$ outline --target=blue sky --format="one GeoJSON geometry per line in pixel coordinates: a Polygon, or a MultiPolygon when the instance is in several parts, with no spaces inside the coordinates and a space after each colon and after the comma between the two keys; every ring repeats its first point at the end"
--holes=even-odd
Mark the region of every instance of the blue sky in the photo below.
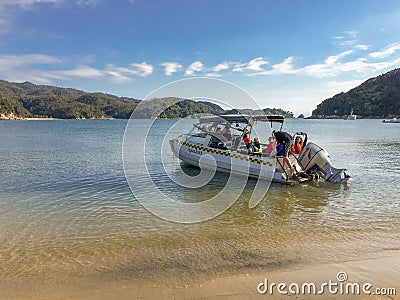
{"type": "Polygon", "coordinates": [[[400,67],[400,1],[353,0],[319,1],[294,0],[290,1],[210,0],[194,1],[112,0],[0,0],[0,79],[19,82],[28,81],[36,83],[111,93],[120,96],[143,98],[157,88],[172,81],[199,76],[222,79],[234,83],[248,92],[264,107],[279,107],[307,115],[322,101],[340,92],[349,90],[369,78],[400,67]]]}

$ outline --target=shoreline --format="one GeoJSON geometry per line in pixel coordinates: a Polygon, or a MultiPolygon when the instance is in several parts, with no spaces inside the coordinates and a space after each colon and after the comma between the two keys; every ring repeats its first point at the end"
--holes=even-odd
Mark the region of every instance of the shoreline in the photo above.
{"type": "Polygon", "coordinates": [[[263,274],[247,276],[244,275],[240,276],[214,279],[207,283],[198,286],[185,288],[168,288],[150,287],[138,288],[128,287],[122,290],[115,290],[115,294],[93,295],[85,299],[99,299],[124,298],[136,297],[146,299],[251,299],[284,299],[293,297],[303,299],[315,298],[316,299],[347,299],[351,298],[362,299],[400,299],[400,283],[397,278],[400,278],[400,255],[390,257],[352,261],[337,263],[321,264],[313,266],[308,266],[299,269],[275,271],[263,274]],[[321,295],[306,294],[289,295],[288,288],[283,292],[288,294],[283,294],[279,293],[276,286],[281,283],[288,285],[295,283],[300,286],[305,283],[314,283],[319,291],[322,284],[331,281],[338,284],[337,275],[341,272],[346,272],[348,279],[343,283],[357,283],[361,286],[367,283],[373,284],[370,295],[364,294],[362,290],[358,296],[337,293],[331,295],[326,287],[321,295]],[[396,288],[396,295],[384,296],[371,295],[375,292],[375,288],[396,288]],[[265,294],[258,293],[258,286],[262,292],[266,290],[265,283],[273,289],[267,289],[265,294]]]}
{"type": "MultiPolygon", "coordinates": [[[[84,121],[99,120],[129,120],[129,118],[127,119],[105,118],[85,119],[71,119],[53,118],[31,117],[27,117],[25,118],[10,118],[12,119],[4,118],[0,118],[0,121],[38,121],[59,120],[80,120],[84,121]]],[[[287,120],[293,119],[312,120],[346,120],[348,119],[340,118],[318,118],[306,117],[304,118],[284,118],[287,120]]],[[[371,118],[361,117],[357,119],[360,120],[379,120],[379,121],[391,119],[392,118],[371,118]]],[[[172,118],[159,118],[155,120],[178,120],[180,119],[172,118]]],[[[147,119],[142,119],[145,120],[149,120],[147,119]]]]}
{"type": "Polygon", "coordinates": [[[69,119],[53,118],[31,117],[27,117],[25,118],[6,119],[0,119],[0,121],[40,121],[64,120],[62,121],[69,120],[125,120],[123,119],[106,118],[90,119],[69,119]]]}
{"type": "Polygon", "coordinates": [[[72,280],[65,280],[58,277],[51,280],[41,280],[37,278],[20,278],[1,280],[0,289],[0,295],[8,299],[85,299],[89,300],[128,299],[283,299],[287,298],[304,299],[312,298],[319,299],[400,299],[400,256],[399,249],[395,249],[396,254],[392,256],[315,265],[297,269],[272,271],[250,276],[245,275],[210,279],[204,283],[182,288],[153,286],[149,283],[141,284],[137,283],[134,278],[124,280],[77,278],[69,278],[72,280]],[[278,293],[277,289],[268,290],[265,294],[260,294],[256,289],[260,285],[260,290],[264,289],[266,278],[269,286],[273,283],[297,284],[300,286],[304,283],[314,283],[319,291],[322,284],[331,281],[339,284],[337,277],[339,272],[344,272],[348,275],[344,283],[364,285],[368,283],[372,285],[368,290],[371,294],[366,294],[361,290],[358,296],[351,294],[332,294],[326,287],[321,295],[298,294],[286,295],[278,293]],[[396,295],[379,296],[373,295],[377,288],[396,288],[396,295]]]}

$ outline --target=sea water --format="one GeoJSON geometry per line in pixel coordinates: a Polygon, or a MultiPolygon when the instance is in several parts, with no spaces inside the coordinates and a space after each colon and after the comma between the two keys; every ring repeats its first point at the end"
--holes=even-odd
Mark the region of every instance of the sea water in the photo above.
{"type": "MultiPolygon", "coordinates": [[[[400,250],[400,124],[384,124],[377,120],[314,120],[288,119],[283,129],[289,132],[303,131],[308,133],[309,139],[328,150],[335,166],[347,168],[351,178],[347,184],[335,184],[319,181],[293,186],[284,186],[273,183],[259,205],[252,209],[247,205],[256,181],[250,180],[234,205],[214,219],[194,224],[180,224],[161,219],[144,209],[133,195],[125,178],[122,157],[122,144],[127,120],[0,121],[0,280],[24,278],[99,280],[127,280],[144,284],[185,286],[228,275],[253,274],[272,270],[289,269],[309,265],[388,255],[400,250]]],[[[164,155],[164,164],[160,158],[161,140],[176,120],[157,120],[153,124],[146,143],[146,156],[147,170],[136,170],[137,176],[133,189],[144,191],[152,187],[145,185],[142,174],[150,172],[159,189],[180,201],[195,202],[203,201],[221,191],[226,182],[226,174],[218,174],[205,186],[193,189],[178,186],[168,178],[162,168],[176,167],[179,162],[171,153],[164,155]]],[[[186,120],[179,126],[175,126],[169,134],[176,135],[189,131],[193,120],[186,120]]],[[[147,133],[142,129],[151,120],[135,120],[130,124],[136,126],[138,138],[147,133]]],[[[257,124],[257,133],[264,143],[271,131],[266,125],[257,124]]],[[[197,168],[182,166],[189,173],[197,174],[197,168]]]]}

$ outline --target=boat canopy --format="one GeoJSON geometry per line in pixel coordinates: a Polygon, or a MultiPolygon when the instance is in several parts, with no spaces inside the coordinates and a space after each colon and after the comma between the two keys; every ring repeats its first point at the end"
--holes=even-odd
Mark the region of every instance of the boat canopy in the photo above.
{"type": "Polygon", "coordinates": [[[257,121],[273,122],[282,123],[283,125],[284,121],[284,116],[280,115],[256,115],[252,117],[257,121]]]}
{"type": "Polygon", "coordinates": [[[234,114],[229,114],[229,115],[209,116],[200,118],[200,123],[215,122],[226,122],[226,121],[230,123],[242,123],[249,124],[253,125],[254,121],[252,117],[253,116],[248,115],[234,114]]]}
{"type": "Polygon", "coordinates": [[[257,115],[251,116],[253,115],[234,114],[230,114],[228,115],[224,115],[204,117],[200,118],[200,123],[217,122],[241,123],[249,124],[250,126],[254,126],[255,121],[270,122],[277,122],[283,124],[284,120],[284,116],[278,115],[257,115]]]}

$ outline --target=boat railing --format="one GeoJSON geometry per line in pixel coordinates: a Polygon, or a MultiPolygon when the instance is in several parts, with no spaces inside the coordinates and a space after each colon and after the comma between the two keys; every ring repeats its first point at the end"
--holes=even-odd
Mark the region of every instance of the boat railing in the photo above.
{"type": "Polygon", "coordinates": [[[275,156],[277,163],[278,163],[285,174],[286,175],[286,179],[287,181],[289,180],[289,176],[280,160],[280,158],[281,158],[283,162],[283,158],[285,157],[281,156],[275,156]]]}

